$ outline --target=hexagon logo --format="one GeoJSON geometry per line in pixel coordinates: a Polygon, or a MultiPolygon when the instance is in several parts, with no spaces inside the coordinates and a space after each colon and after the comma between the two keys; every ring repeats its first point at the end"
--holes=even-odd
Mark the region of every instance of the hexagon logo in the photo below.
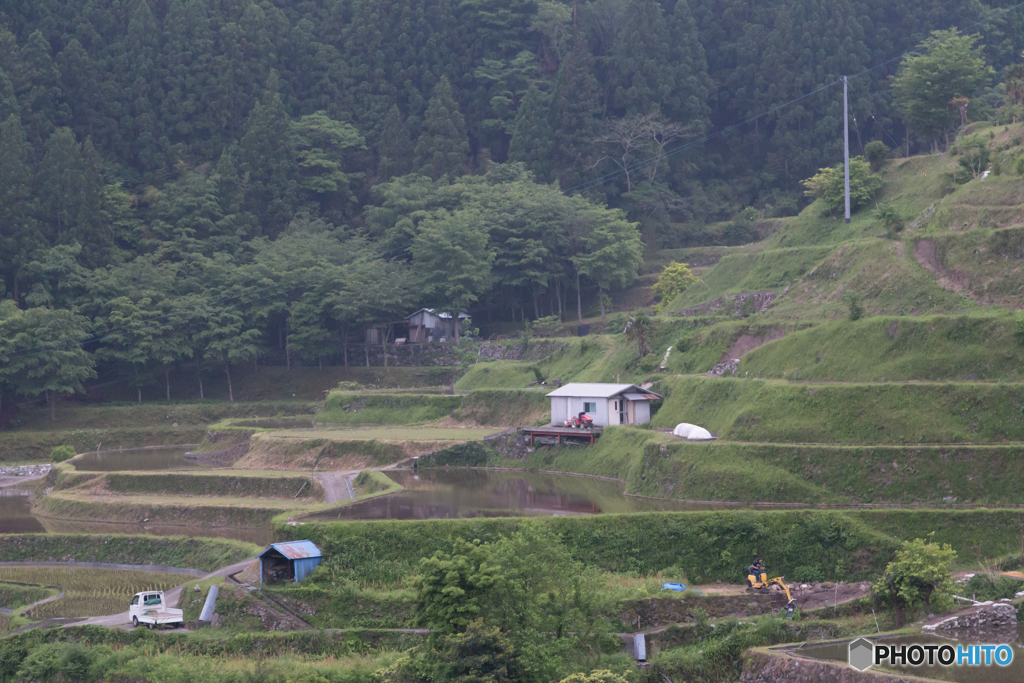
{"type": "Polygon", "coordinates": [[[850,642],[848,648],[848,661],[850,666],[859,671],[865,671],[873,665],[873,660],[874,644],[869,640],[865,638],[859,638],[850,642]]]}

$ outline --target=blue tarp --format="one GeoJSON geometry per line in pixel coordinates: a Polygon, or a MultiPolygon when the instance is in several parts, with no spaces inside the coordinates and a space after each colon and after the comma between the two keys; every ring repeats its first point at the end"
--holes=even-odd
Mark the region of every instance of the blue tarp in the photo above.
{"type": "MultiPolygon", "coordinates": [[[[662,585],[662,590],[669,590],[679,592],[687,591],[688,589],[684,584],[678,583],[669,582],[662,585]]],[[[700,594],[702,594],[702,591],[691,591],[700,594]]]]}

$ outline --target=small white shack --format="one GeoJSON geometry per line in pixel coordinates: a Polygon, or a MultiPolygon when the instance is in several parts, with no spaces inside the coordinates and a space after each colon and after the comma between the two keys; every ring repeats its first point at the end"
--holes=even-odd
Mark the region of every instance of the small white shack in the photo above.
{"type": "Polygon", "coordinates": [[[661,396],[632,384],[576,383],[571,383],[546,395],[551,399],[551,423],[559,426],[568,418],[581,412],[585,412],[593,418],[595,426],[626,425],[644,424],[650,421],[651,415],[650,401],[659,400],[661,396]]]}

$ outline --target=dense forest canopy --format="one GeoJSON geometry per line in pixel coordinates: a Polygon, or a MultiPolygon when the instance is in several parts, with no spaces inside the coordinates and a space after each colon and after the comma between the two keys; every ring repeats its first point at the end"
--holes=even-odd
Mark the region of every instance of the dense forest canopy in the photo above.
{"type": "MultiPolygon", "coordinates": [[[[992,16],[1009,1],[754,0],[262,0],[10,0],[0,11],[0,251],[2,282],[0,385],[28,395],[75,390],[97,364],[137,375],[195,359],[245,360],[285,343],[299,358],[320,358],[366,326],[383,325],[417,306],[484,311],[505,318],[581,314],[580,289],[603,292],[631,284],[645,244],[672,247],[692,224],[728,218],[750,205],[770,216],[791,215],[803,201],[800,182],[841,156],[841,99],[834,88],[782,106],[841,77],[896,58],[938,30],[974,26],[983,60],[1000,74],[1015,67],[1024,44],[1019,11],[992,16]],[[70,338],[86,340],[85,354],[63,348],[66,379],[41,381],[43,360],[23,349],[70,338]],[[674,149],[754,118],[749,124],[675,154],[674,149]]],[[[897,60],[850,81],[855,154],[875,138],[913,153],[936,145],[937,131],[905,124],[889,81],[901,64],[897,60]]],[[[1003,104],[1004,90],[986,75],[962,113],[984,117],[1003,104]]]]}

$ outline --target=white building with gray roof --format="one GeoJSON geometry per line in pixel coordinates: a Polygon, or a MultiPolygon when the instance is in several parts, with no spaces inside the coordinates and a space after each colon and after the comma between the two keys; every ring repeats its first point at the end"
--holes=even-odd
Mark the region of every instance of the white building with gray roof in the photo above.
{"type": "Polygon", "coordinates": [[[595,426],[635,425],[648,423],[651,418],[651,402],[663,397],[633,384],[570,383],[546,395],[551,399],[551,424],[560,426],[569,417],[585,412],[593,418],[595,426]]]}

